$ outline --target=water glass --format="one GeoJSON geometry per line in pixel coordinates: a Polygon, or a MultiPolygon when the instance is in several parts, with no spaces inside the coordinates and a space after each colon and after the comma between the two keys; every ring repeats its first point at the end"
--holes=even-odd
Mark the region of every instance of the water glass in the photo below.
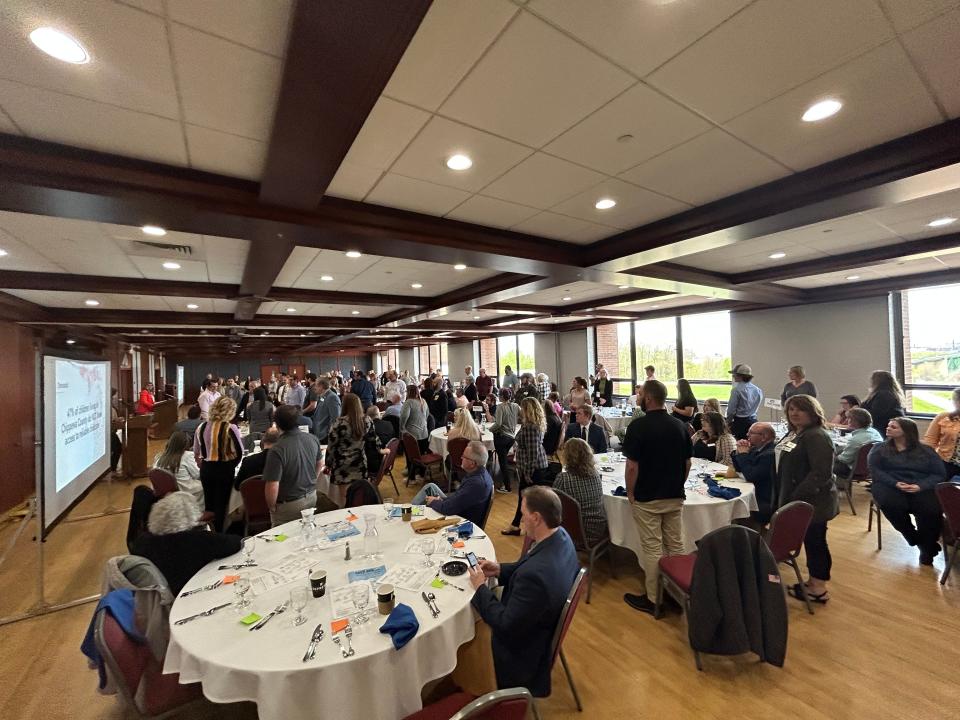
{"type": "Polygon", "coordinates": [[[246,564],[253,564],[253,556],[255,548],[256,540],[255,536],[249,536],[242,539],[242,548],[246,564]]]}
{"type": "Polygon", "coordinates": [[[234,605],[234,609],[242,614],[251,604],[249,597],[251,587],[250,578],[244,575],[240,575],[234,582],[234,594],[235,598],[234,605]]]}
{"type": "Polygon", "coordinates": [[[454,544],[459,538],[457,530],[453,529],[448,529],[446,533],[446,539],[451,547],[451,551],[454,544]]]}
{"type": "Polygon", "coordinates": [[[366,613],[366,608],[369,602],[369,593],[368,588],[364,582],[363,587],[363,592],[354,592],[352,600],[354,605],[357,610],[355,621],[358,625],[362,625],[368,621],[368,617],[366,613]]]}
{"type": "Polygon", "coordinates": [[[394,505],[394,500],[391,496],[391,498],[384,498],[383,503],[385,514],[388,521],[391,519],[392,512],[394,505]]]}
{"type": "Polygon", "coordinates": [[[421,549],[426,558],[422,565],[425,567],[433,567],[434,563],[432,562],[431,557],[435,550],[435,542],[432,538],[421,542],[421,549]]]}
{"type": "Polygon", "coordinates": [[[307,619],[303,616],[302,611],[305,607],[307,603],[309,594],[307,586],[299,585],[290,590],[290,601],[291,605],[296,612],[296,616],[292,620],[293,627],[299,626],[305,623],[307,619]]]}

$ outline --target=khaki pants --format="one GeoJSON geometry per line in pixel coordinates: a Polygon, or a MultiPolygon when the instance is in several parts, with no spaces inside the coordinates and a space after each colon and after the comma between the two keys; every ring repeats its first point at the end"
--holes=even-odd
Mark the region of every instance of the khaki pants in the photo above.
{"type": "Polygon", "coordinates": [[[301,518],[301,510],[312,509],[316,506],[317,500],[317,495],[315,491],[299,499],[284,503],[277,503],[276,509],[271,512],[271,523],[273,527],[301,518]]]}
{"type": "Polygon", "coordinates": [[[659,558],[664,556],[684,554],[681,515],[683,499],[662,499],[639,503],[635,503],[631,506],[643,549],[643,556],[641,562],[645,575],[646,594],[652,603],[656,597],[659,558]]]}

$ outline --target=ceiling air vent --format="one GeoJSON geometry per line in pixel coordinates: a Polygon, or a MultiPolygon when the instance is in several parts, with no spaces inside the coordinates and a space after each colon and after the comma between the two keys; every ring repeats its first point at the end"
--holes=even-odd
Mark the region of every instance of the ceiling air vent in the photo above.
{"type": "Polygon", "coordinates": [[[149,241],[137,240],[133,240],[134,244],[142,247],[165,252],[173,252],[185,256],[191,256],[193,253],[192,246],[149,241]]]}

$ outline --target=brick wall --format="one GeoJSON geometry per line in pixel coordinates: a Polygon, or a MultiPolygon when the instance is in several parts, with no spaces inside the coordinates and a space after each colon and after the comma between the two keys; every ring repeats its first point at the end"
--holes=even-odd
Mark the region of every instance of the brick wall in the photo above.
{"type": "Polygon", "coordinates": [[[497,343],[496,338],[487,338],[479,341],[479,367],[485,368],[488,375],[496,377],[498,375],[497,360],[497,343]]]}
{"type": "MultiPolygon", "coordinates": [[[[607,371],[609,377],[620,377],[621,371],[619,365],[618,342],[618,330],[616,324],[597,326],[596,331],[597,343],[596,348],[597,362],[603,364],[607,371]]],[[[623,372],[628,372],[628,368],[624,368],[623,372]]]]}
{"type": "MultiPolygon", "coordinates": [[[[912,363],[910,337],[909,305],[908,292],[901,292],[902,316],[902,342],[904,382],[908,384],[913,382],[912,363]]],[[[912,411],[912,391],[905,391],[906,397],[906,410],[912,411]]]]}

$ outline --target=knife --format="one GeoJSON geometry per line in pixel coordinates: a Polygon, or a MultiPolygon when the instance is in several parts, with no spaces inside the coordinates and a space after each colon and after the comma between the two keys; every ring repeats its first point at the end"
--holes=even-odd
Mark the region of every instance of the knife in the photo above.
{"type": "Polygon", "coordinates": [[[257,567],[256,563],[251,563],[249,564],[221,565],[218,569],[220,570],[235,569],[242,569],[254,567],[257,567]]]}
{"type": "Polygon", "coordinates": [[[231,601],[226,603],[222,604],[179,620],[175,621],[174,625],[182,625],[199,617],[211,615],[219,610],[232,605],[231,601]]]}
{"type": "Polygon", "coordinates": [[[284,602],[271,611],[263,618],[254,625],[250,627],[251,631],[260,629],[271,619],[276,615],[280,614],[286,611],[289,602],[284,602]]]}
{"type": "Polygon", "coordinates": [[[180,597],[185,597],[189,596],[205,591],[213,590],[222,585],[223,581],[224,580],[220,579],[213,583],[205,586],[182,593],[180,597]]]}
{"type": "Polygon", "coordinates": [[[421,594],[424,601],[428,606],[432,615],[434,618],[438,617],[438,613],[435,610],[433,605],[427,596],[426,592],[422,592],[421,594]]]}
{"type": "Polygon", "coordinates": [[[314,658],[317,643],[322,639],[324,635],[323,624],[321,623],[316,626],[309,645],[302,659],[304,663],[314,658]]]}

